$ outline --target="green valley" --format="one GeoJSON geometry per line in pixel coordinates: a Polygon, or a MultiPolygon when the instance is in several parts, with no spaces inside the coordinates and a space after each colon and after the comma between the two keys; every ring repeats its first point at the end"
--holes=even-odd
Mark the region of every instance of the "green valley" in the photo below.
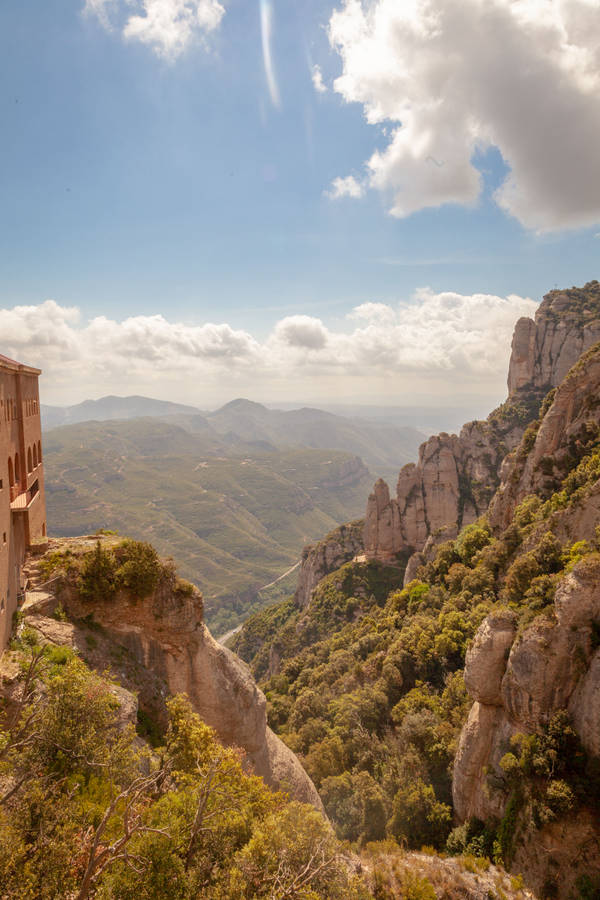
{"type": "Polygon", "coordinates": [[[235,627],[241,619],[260,605],[256,592],[283,574],[298,561],[303,545],[342,520],[361,514],[371,475],[360,459],[343,452],[306,449],[279,450],[273,447],[225,443],[156,419],[139,419],[128,422],[88,423],[63,427],[48,433],[45,442],[49,531],[62,537],[108,529],[151,540],[163,554],[174,556],[183,576],[197,583],[204,593],[208,620],[216,635],[235,627]]]}

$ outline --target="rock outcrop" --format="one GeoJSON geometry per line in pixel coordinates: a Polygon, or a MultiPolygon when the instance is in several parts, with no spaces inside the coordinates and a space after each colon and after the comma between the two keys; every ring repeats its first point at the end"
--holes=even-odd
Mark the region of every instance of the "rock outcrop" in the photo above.
{"type": "Polygon", "coordinates": [[[554,290],[547,294],[536,313],[535,320],[523,317],[517,322],[512,344],[512,352],[508,376],[509,395],[527,386],[548,390],[560,384],[572,367],[586,350],[600,340],[600,282],[594,281],[585,285],[582,289],[554,290]]]}
{"type": "Polygon", "coordinates": [[[390,563],[401,553],[422,551],[431,537],[438,541],[455,537],[463,526],[472,523],[485,512],[499,482],[500,464],[507,451],[516,446],[525,428],[510,421],[506,425],[491,417],[487,422],[474,421],[465,425],[458,436],[445,433],[431,437],[420,447],[418,463],[405,465],[400,471],[395,497],[390,499],[388,486],[380,478],[369,498],[365,521],[364,544],[367,558],[390,563]]]}
{"type": "MultiPolygon", "coordinates": [[[[474,703],[462,732],[454,763],[453,794],[455,813],[461,822],[474,816],[486,822],[504,816],[512,787],[500,763],[514,734],[540,734],[556,713],[566,710],[588,758],[600,764],[600,650],[597,643],[600,624],[600,555],[595,550],[600,522],[600,481],[598,477],[598,452],[600,437],[600,342],[585,350],[586,341],[597,334],[597,316],[600,311],[600,294],[597,283],[585,287],[597,306],[588,303],[577,309],[577,319],[567,313],[565,326],[552,316],[563,307],[565,296],[553,291],[536,321],[535,360],[525,373],[520,356],[510,370],[514,385],[519,389],[524,378],[552,385],[559,374],[564,376],[543,404],[541,419],[528,429],[518,449],[506,458],[501,468],[502,482],[487,511],[492,531],[500,537],[513,522],[516,508],[526,498],[552,499],[525,528],[520,552],[527,555],[549,530],[565,547],[580,541],[585,556],[569,571],[568,566],[555,589],[553,606],[516,632],[513,613],[495,614],[484,620],[466,657],[465,683],[474,703]],[[584,347],[584,352],[565,376],[562,367],[566,360],[573,361],[572,348],[584,347]]],[[[544,890],[547,878],[554,883],[557,897],[570,897],[579,873],[600,872],[600,830],[593,810],[583,807],[576,816],[563,815],[559,822],[542,825],[535,834],[525,828],[519,838],[513,862],[536,890],[544,890]]],[[[520,353],[530,339],[531,326],[520,325],[512,348],[520,353]]]]}
{"type": "MultiPolygon", "coordinates": [[[[140,692],[140,701],[148,702],[154,715],[160,714],[161,703],[168,694],[185,693],[202,719],[213,728],[224,743],[242,748],[251,767],[272,787],[286,789],[295,799],[311,803],[322,811],[322,805],[316,789],[293,753],[267,726],[266,701],[245,664],[229,650],[215,641],[203,621],[201,593],[190,585],[181,585],[174,576],[163,579],[151,595],[143,599],[134,598],[122,590],[113,599],[90,602],[81,598],[76,580],[67,573],[56,578],[46,592],[34,590],[42,578],[37,561],[31,561],[27,569],[33,600],[26,605],[27,624],[36,629],[42,638],[53,643],[70,643],[100,669],[115,659],[119,660],[117,673],[123,681],[140,692]],[[70,621],[61,623],[52,617],[51,612],[60,602],[70,621]],[[90,646],[96,647],[102,635],[102,650],[90,652],[90,646]],[[94,630],[87,632],[91,614],[94,630]]],[[[71,558],[79,556],[95,547],[96,538],[51,540],[49,554],[69,552],[71,558]]]]}
{"type": "Polygon", "coordinates": [[[363,521],[359,520],[340,526],[320,541],[306,546],[303,550],[297,588],[295,595],[295,602],[298,607],[305,608],[309,603],[314,589],[322,578],[334,571],[363,552],[363,521]]]}
{"type": "MultiPolygon", "coordinates": [[[[389,563],[398,552],[421,552],[430,537],[450,538],[485,512],[501,480],[503,459],[519,444],[528,425],[537,418],[542,399],[550,389],[559,385],[584,351],[600,340],[600,282],[590,282],[581,289],[553,291],[546,295],[536,314],[535,320],[523,318],[518,321],[514,333],[508,377],[509,399],[485,421],[471,422],[464,426],[458,436],[443,433],[431,438],[420,447],[418,463],[404,466],[399,475],[395,498],[390,499],[386,484],[380,481],[369,498],[366,515],[364,543],[366,557],[389,563]]],[[[417,566],[409,566],[411,574],[417,566]]],[[[556,426],[561,427],[557,417],[556,426]]]]}
{"type": "Polygon", "coordinates": [[[467,689],[476,702],[489,706],[502,706],[502,680],[505,672],[509,652],[515,638],[516,630],[515,616],[509,613],[502,615],[494,615],[488,616],[478,631],[473,644],[467,652],[465,666],[465,682],[467,689]]]}
{"type": "MultiPolygon", "coordinates": [[[[555,600],[555,619],[538,618],[517,637],[511,615],[489,617],[482,623],[466,659],[465,682],[474,703],[460,737],[453,770],[453,798],[455,813],[460,822],[475,817],[483,821],[498,820],[504,815],[512,791],[500,764],[502,758],[511,748],[510,740],[516,733],[529,734],[540,732],[556,713],[566,709],[583,747],[590,756],[600,760],[600,650],[595,648],[595,634],[600,618],[600,559],[582,560],[559,584],[555,600]]],[[[577,819],[564,818],[559,828],[549,826],[533,839],[525,834],[527,853],[522,845],[513,864],[527,875],[529,885],[541,890],[552,869],[568,861],[570,874],[556,896],[568,896],[579,870],[574,835],[581,830],[581,842],[588,845],[588,856],[580,861],[586,871],[596,866],[600,873],[600,833],[596,824],[584,809],[577,819]],[[582,831],[582,820],[588,821],[582,831]]]]}
{"type": "MultiPolygon", "coordinates": [[[[534,493],[543,498],[549,496],[558,486],[567,472],[589,449],[597,440],[600,432],[600,342],[585,353],[556,390],[552,402],[536,432],[531,434],[532,446],[527,443],[503,463],[503,483],[490,504],[489,521],[493,528],[501,531],[510,523],[516,507],[526,496],[534,493]]],[[[580,533],[582,538],[588,536],[580,533]]]]}
{"type": "Polygon", "coordinates": [[[585,561],[569,575],[557,590],[556,605],[557,621],[537,620],[509,645],[515,629],[503,628],[498,634],[498,620],[489,616],[481,626],[466,660],[465,682],[475,702],[461,737],[454,768],[453,791],[455,810],[461,821],[475,815],[483,820],[502,815],[510,794],[498,761],[509,748],[509,737],[516,732],[534,733],[543,727],[557,711],[569,708],[584,748],[592,755],[598,755],[598,734],[596,726],[600,715],[600,699],[594,694],[598,663],[592,639],[595,617],[577,613],[575,625],[569,616],[560,616],[560,609],[568,595],[569,605],[590,610],[594,604],[600,570],[600,562],[593,567],[593,574],[585,561]]]}

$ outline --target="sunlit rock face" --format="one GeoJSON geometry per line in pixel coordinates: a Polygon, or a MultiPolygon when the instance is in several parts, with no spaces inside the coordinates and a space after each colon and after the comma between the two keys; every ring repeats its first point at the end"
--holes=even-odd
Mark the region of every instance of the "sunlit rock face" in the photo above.
{"type": "Polygon", "coordinates": [[[339,526],[321,541],[306,546],[303,550],[297,588],[295,595],[295,604],[301,608],[305,608],[309,603],[314,589],[321,579],[362,553],[364,549],[363,538],[364,522],[359,521],[339,526]]]}
{"type": "Polygon", "coordinates": [[[581,289],[555,290],[546,295],[537,312],[534,320],[523,318],[518,321],[514,333],[508,379],[509,395],[528,385],[548,389],[558,386],[583,353],[600,339],[600,320],[598,315],[600,303],[600,283],[591,281],[581,289]]]}
{"type": "MultiPolygon", "coordinates": [[[[364,537],[366,557],[388,563],[399,553],[422,551],[430,537],[443,534],[444,539],[450,538],[487,511],[489,503],[504,477],[503,460],[518,446],[529,423],[536,419],[542,399],[550,389],[559,385],[582,354],[600,340],[600,283],[590,282],[580,289],[553,291],[546,295],[534,319],[522,318],[516,323],[508,375],[509,400],[485,420],[466,423],[458,436],[442,433],[429,439],[420,447],[418,462],[403,467],[399,475],[395,497],[390,498],[388,486],[379,480],[368,500],[364,537]]],[[[573,417],[567,402],[556,408],[554,424],[548,421],[544,428],[560,433],[565,417],[573,417]]],[[[544,436],[543,446],[551,448],[550,440],[544,436]]],[[[582,395],[579,385],[575,391],[582,395]]]]}
{"type": "MultiPolygon", "coordinates": [[[[35,583],[47,580],[38,570],[39,560],[31,560],[27,570],[33,600],[27,621],[46,641],[71,644],[85,656],[89,651],[89,637],[77,623],[86,623],[91,615],[99,632],[93,643],[102,648],[93,664],[103,670],[116,659],[121,660],[119,673],[159,711],[168,695],[186,694],[203,721],[214,728],[223,743],[244,750],[246,765],[275,789],[286,788],[295,799],[310,803],[322,811],[322,803],[312,782],[291,750],[268,728],[265,696],[256,684],[247,666],[234,654],[214,639],[203,621],[202,594],[189,583],[183,590],[174,572],[167,572],[150,595],[143,598],[130,596],[124,589],[108,600],[82,600],[76,578],[66,574],[53,581],[51,592],[35,593],[35,583]],[[68,615],[70,622],[57,622],[50,613],[59,601],[68,615]]],[[[50,540],[49,553],[70,553],[74,558],[95,548],[97,538],[50,540]]]]}

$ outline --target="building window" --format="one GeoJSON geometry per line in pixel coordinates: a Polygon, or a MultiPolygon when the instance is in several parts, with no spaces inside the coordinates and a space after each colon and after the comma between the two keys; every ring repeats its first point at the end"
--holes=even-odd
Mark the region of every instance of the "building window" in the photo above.
{"type": "Polygon", "coordinates": [[[12,458],[10,457],[9,456],[8,463],[8,464],[9,485],[12,486],[14,485],[14,475],[12,458]]]}
{"type": "Polygon", "coordinates": [[[41,441],[38,441],[37,445],[38,451],[38,462],[41,463],[42,459],[42,454],[41,441]]]}
{"type": "Polygon", "coordinates": [[[3,479],[0,479],[0,490],[4,489],[3,488],[3,479]]]}
{"type": "Polygon", "coordinates": [[[32,458],[31,447],[29,447],[27,453],[27,472],[30,473],[33,471],[32,458]]]}
{"type": "Polygon", "coordinates": [[[33,449],[33,465],[34,469],[36,468],[38,464],[38,460],[37,447],[35,443],[34,442],[33,449]]]}
{"type": "Polygon", "coordinates": [[[46,536],[46,524],[45,521],[42,525],[42,536],[46,536]]]}
{"type": "Polygon", "coordinates": [[[20,464],[18,451],[15,455],[14,469],[15,481],[18,483],[20,480],[20,464]]]}
{"type": "Polygon", "coordinates": [[[7,540],[6,532],[4,532],[3,535],[3,543],[6,544],[7,540]]]}

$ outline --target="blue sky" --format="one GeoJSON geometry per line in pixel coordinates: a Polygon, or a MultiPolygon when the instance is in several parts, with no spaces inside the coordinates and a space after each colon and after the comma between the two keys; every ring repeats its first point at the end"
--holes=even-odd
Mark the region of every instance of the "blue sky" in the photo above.
{"type": "MultiPolygon", "coordinates": [[[[347,334],[355,327],[347,315],[363,304],[420,305],[415,291],[428,286],[432,295],[519,297],[516,314],[552,287],[582,283],[598,276],[599,240],[594,208],[582,210],[580,218],[558,198],[548,216],[551,227],[534,228],[515,201],[507,213],[492,197],[511,169],[494,140],[486,137],[470,155],[482,180],[478,198],[448,204],[431,200],[403,217],[390,214],[393,193],[406,187],[386,170],[382,189],[373,186],[367,164],[377,150],[384,155],[399,118],[388,110],[377,123],[366,121],[377,98],[357,54],[365,35],[332,43],[331,14],[358,18],[361,5],[308,0],[273,0],[271,47],[279,104],[274,103],[265,70],[259,0],[225,0],[217,27],[195,30],[182,51],[165,56],[164,48],[122,34],[129,16],[148,16],[148,3],[107,2],[111,30],[79,0],[34,0],[28,3],[4,3],[0,9],[1,145],[0,293],[4,310],[37,307],[52,298],[59,310],[74,309],[68,325],[75,334],[99,316],[113,323],[158,316],[182,328],[217,323],[250,336],[264,354],[280,320],[297,317],[320,321],[327,334],[347,334]],[[333,180],[350,176],[360,185],[360,197],[331,197],[333,180]],[[318,64],[327,90],[317,91],[311,77],[318,64]],[[334,90],[334,80],[345,71],[352,86],[334,90]],[[570,227],[556,227],[561,215],[570,227]]],[[[4,322],[6,350],[47,362],[49,399],[61,402],[104,393],[103,384],[194,400],[169,360],[157,360],[164,379],[146,377],[141,363],[94,370],[75,387],[71,377],[83,368],[66,346],[52,357],[45,338],[15,314],[4,322]],[[55,370],[60,365],[70,372],[71,386],[55,370]]],[[[287,377],[291,399],[318,399],[346,399],[356,394],[355,386],[338,387],[355,373],[350,353],[347,372],[325,373],[326,362],[303,355],[302,371],[271,373],[253,384],[246,369],[230,381],[209,366],[207,397],[216,401],[245,383],[256,399],[284,399],[287,377]]],[[[388,364],[381,377],[391,393],[382,398],[399,404],[421,365],[388,364]],[[396,387],[389,389],[389,371],[399,375],[396,387]]],[[[378,41],[401,0],[377,0],[382,20],[378,41]]],[[[446,164],[443,126],[438,121],[441,163],[434,156],[423,164],[432,170],[446,164]]],[[[477,370],[472,371],[461,389],[477,393],[477,370]]],[[[484,388],[493,394],[504,379],[497,371],[484,388]]],[[[447,158],[459,183],[466,165],[447,158]]],[[[508,136],[502,150],[522,159],[508,136]]],[[[215,350],[192,351],[214,361],[215,350]]],[[[488,131],[498,133],[490,113],[488,131]]],[[[396,172],[407,156],[393,160],[396,172]]],[[[322,351],[308,342],[303,351],[322,351]]],[[[397,72],[383,76],[392,85],[397,72]]]]}

